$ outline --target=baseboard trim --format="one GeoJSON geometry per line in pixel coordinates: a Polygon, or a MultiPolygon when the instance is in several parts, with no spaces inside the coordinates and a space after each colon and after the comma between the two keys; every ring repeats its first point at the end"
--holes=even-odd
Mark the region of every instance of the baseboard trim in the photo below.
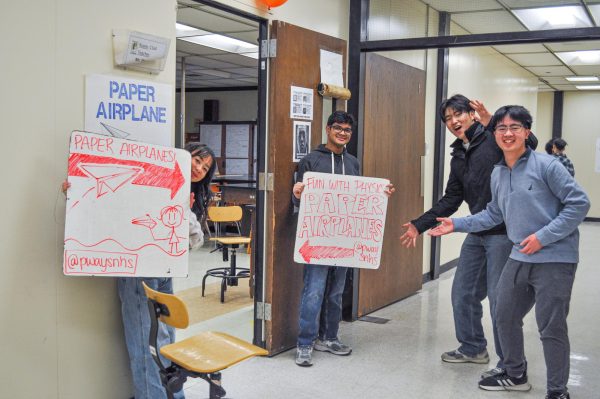
{"type": "Polygon", "coordinates": [[[594,217],[587,217],[583,220],[586,222],[600,222],[600,218],[594,217]]]}
{"type": "MultiPolygon", "coordinates": [[[[440,266],[440,275],[451,270],[457,266],[458,262],[458,258],[455,259],[450,261],[440,266]]],[[[427,283],[427,282],[431,281],[431,278],[430,273],[427,273],[423,274],[423,284],[427,283]]]]}

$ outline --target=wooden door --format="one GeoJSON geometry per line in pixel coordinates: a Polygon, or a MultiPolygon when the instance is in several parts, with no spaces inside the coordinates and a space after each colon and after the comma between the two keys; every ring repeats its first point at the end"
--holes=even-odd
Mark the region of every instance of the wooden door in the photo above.
{"type": "MultiPolygon", "coordinates": [[[[322,142],[323,101],[316,91],[320,78],[320,50],[323,49],[343,55],[345,64],[346,41],[341,40],[279,21],[274,21],[272,25],[271,38],[276,39],[277,54],[270,62],[268,147],[269,149],[268,172],[274,175],[274,190],[267,195],[267,232],[265,298],[265,302],[271,304],[271,320],[265,322],[265,344],[271,355],[295,346],[298,328],[298,307],[302,285],[302,265],[293,262],[293,253],[297,218],[293,213],[291,198],[293,175],[298,163],[293,163],[293,121],[290,117],[290,108],[291,86],[314,89],[313,102],[314,106],[311,124],[311,147],[314,148],[322,142]]],[[[338,101],[336,107],[345,109],[345,101],[338,101]]],[[[332,110],[325,110],[328,115],[332,110]]]]}
{"type": "Polygon", "coordinates": [[[363,176],[388,177],[396,188],[396,192],[389,201],[384,236],[381,264],[379,270],[359,270],[357,313],[359,317],[415,293],[422,285],[422,240],[418,240],[417,248],[410,249],[401,247],[399,238],[402,233],[402,224],[420,215],[423,211],[423,199],[421,191],[421,157],[424,153],[425,72],[373,53],[368,53],[365,60],[363,150],[363,176]]]}

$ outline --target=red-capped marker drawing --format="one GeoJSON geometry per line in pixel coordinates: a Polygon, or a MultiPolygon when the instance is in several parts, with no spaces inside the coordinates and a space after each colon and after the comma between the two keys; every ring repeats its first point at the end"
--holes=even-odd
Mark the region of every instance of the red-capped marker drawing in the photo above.
{"type": "Polygon", "coordinates": [[[309,246],[309,240],[306,241],[299,250],[299,251],[306,263],[311,263],[311,259],[331,259],[352,258],[354,255],[354,249],[350,248],[346,248],[333,246],[309,246]]]}
{"type": "Polygon", "coordinates": [[[184,212],[182,207],[178,205],[174,206],[165,206],[160,212],[160,217],[157,219],[161,221],[163,226],[167,228],[168,234],[164,237],[157,236],[154,229],[159,224],[148,214],[142,218],[137,218],[132,220],[132,224],[143,226],[148,228],[152,236],[155,241],[164,241],[168,240],[169,248],[169,253],[174,256],[179,256],[183,250],[179,248],[180,242],[186,237],[177,235],[176,228],[180,226],[184,219],[184,212]]]}

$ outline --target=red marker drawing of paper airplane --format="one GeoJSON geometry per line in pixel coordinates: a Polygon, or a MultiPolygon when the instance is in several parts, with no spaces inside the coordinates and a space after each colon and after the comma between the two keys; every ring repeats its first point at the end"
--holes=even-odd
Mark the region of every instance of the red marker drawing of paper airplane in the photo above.
{"type": "Polygon", "coordinates": [[[354,256],[354,249],[350,248],[339,247],[333,246],[310,246],[308,239],[302,246],[299,251],[304,260],[309,264],[311,259],[323,259],[328,258],[335,259],[346,258],[350,258],[354,256]]]}
{"type": "Polygon", "coordinates": [[[96,178],[96,176],[91,175],[81,168],[82,165],[109,166],[113,168],[122,168],[118,174],[122,175],[126,170],[131,171],[135,169],[138,171],[116,188],[120,187],[131,180],[131,184],[168,189],[171,193],[172,200],[185,182],[185,178],[182,173],[177,161],[175,161],[173,168],[170,168],[139,161],[118,159],[116,158],[89,154],[71,153],[69,157],[68,176],[91,177],[96,178]]]}
{"type": "Polygon", "coordinates": [[[96,179],[96,197],[98,198],[109,192],[114,192],[134,178],[134,177],[143,172],[143,168],[134,166],[111,165],[85,164],[82,163],[77,166],[89,177],[96,179]]]}

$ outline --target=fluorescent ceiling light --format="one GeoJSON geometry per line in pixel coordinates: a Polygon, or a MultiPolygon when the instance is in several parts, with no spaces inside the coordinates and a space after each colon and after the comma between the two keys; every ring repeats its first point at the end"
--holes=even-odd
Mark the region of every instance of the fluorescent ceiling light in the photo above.
{"type": "Polygon", "coordinates": [[[573,76],[569,77],[566,77],[564,78],[568,81],[575,82],[582,82],[597,81],[599,80],[598,77],[594,76],[573,76]]]}
{"type": "Polygon", "coordinates": [[[561,6],[559,7],[552,7],[534,8],[514,10],[514,12],[517,16],[529,30],[541,30],[567,28],[584,27],[593,27],[592,23],[581,6],[561,6]]]}
{"type": "Polygon", "coordinates": [[[580,90],[600,90],[600,85],[577,85],[576,88],[580,90]]]}
{"type": "Polygon", "coordinates": [[[176,36],[178,39],[216,49],[245,56],[256,59],[258,59],[258,46],[254,44],[226,36],[202,30],[189,26],[178,23],[176,23],[176,36]]]}
{"type": "Polygon", "coordinates": [[[565,64],[574,66],[589,65],[596,65],[600,64],[600,50],[582,50],[584,51],[562,52],[556,52],[555,55],[559,57],[565,64]]]}

